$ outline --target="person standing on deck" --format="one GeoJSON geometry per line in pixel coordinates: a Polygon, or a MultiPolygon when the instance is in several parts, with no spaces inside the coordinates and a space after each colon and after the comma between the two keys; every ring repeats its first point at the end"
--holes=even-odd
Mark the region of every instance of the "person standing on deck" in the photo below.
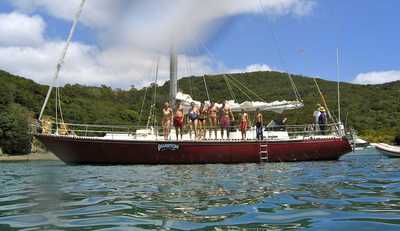
{"type": "Polygon", "coordinates": [[[322,135],[325,135],[326,134],[327,124],[327,116],[326,111],[324,107],[321,107],[320,110],[321,113],[320,114],[318,122],[319,122],[319,128],[321,132],[322,135]]]}
{"type": "Polygon", "coordinates": [[[228,131],[227,132],[227,137],[229,140],[230,136],[230,129],[231,121],[233,122],[235,119],[231,109],[226,103],[226,101],[225,101],[222,106],[220,111],[221,113],[220,125],[221,127],[221,136],[222,140],[224,137],[224,130],[228,131]]]}
{"type": "Polygon", "coordinates": [[[190,139],[192,139],[192,131],[194,131],[195,139],[199,138],[198,137],[197,130],[199,114],[199,110],[198,109],[195,105],[196,104],[192,102],[191,104],[191,108],[188,115],[189,119],[190,131],[190,139]]]}
{"type": "Polygon", "coordinates": [[[209,137],[211,140],[211,135],[212,131],[214,131],[215,139],[217,139],[217,125],[218,121],[217,119],[218,107],[214,104],[216,103],[212,102],[211,103],[208,110],[209,120],[210,124],[209,137]]]}
{"type": "Polygon", "coordinates": [[[319,117],[321,113],[320,111],[321,105],[319,104],[316,105],[317,107],[313,114],[314,124],[314,131],[317,132],[319,131],[319,117]]]}
{"type": "Polygon", "coordinates": [[[162,125],[163,129],[164,139],[167,140],[169,139],[170,129],[171,131],[171,125],[173,122],[173,111],[168,102],[167,101],[164,105],[163,112],[162,125]]]}
{"type": "Polygon", "coordinates": [[[256,111],[256,115],[255,119],[256,123],[256,136],[257,140],[263,140],[263,117],[262,113],[261,113],[259,108],[257,108],[256,111]]]}
{"type": "Polygon", "coordinates": [[[176,133],[176,139],[179,140],[179,135],[181,139],[181,141],[183,136],[182,132],[184,124],[184,114],[183,107],[182,107],[180,102],[177,102],[175,114],[174,119],[174,125],[176,133]]]}
{"type": "Polygon", "coordinates": [[[248,113],[243,109],[241,109],[242,115],[241,113],[240,129],[242,136],[242,140],[245,140],[246,138],[246,133],[250,123],[249,124],[248,113]]]}
{"type": "Polygon", "coordinates": [[[206,121],[208,112],[207,108],[204,103],[202,103],[199,110],[198,127],[198,135],[199,139],[205,139],[206,135],[206,121]]]}

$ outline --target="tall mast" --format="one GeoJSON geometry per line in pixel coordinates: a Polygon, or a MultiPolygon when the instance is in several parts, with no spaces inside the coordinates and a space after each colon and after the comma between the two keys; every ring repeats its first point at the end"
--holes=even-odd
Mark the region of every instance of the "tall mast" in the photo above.
{"type": "Polygon", "coordinates": [[[336,57],[337,55],[337,66],[336,64],[337,70],[336,72],[337,76],[337,93],[338,109],[338,122],[341,123],[341,113],[340,92],[340,71],[339,67],[340,65],[339,60],[340,56],[339,58],[340,53],[339,52],[339,48],[337,48],[336,57]]]}
{"type": "Polygon", "coordinates": [[[170,99],[172,108],[175,108],[176,102],[176,97],[178,86],[177,78],[178,62],[175,44],[171,46],[170,55],[170,99]]]}
{"type": "Polygon", "coordinates": [[[40,121],[43,115],[44,111],[46,107],[52,91],[57,81],[62,67],[64,63],[64,60],[70,45],[78,23],[85,4],[86,0],[82,0],[79,9],[74,18],[72,26],[67,39],[66,44],[63,50],[60,58],[57,64],[55,73],[51,84],[49,88],[44,102],[41,109],[38,119],[40,121]]]}

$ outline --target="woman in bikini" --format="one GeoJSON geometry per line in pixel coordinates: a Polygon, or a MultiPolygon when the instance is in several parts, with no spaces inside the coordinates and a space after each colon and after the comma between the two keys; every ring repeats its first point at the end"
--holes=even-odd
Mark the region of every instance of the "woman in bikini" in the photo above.
{"type": "Polygon", "coordinates": [[[171,128],[171,126],[173,119],[173,113],[172,109],[167,101],[164,105],[164,107],[162,110],[163,114],[162,123],[164,138],[166,140],[168,140],[171,128]]]}
{"type": "Polygon", "coordinates": [[[182,136],[183,136],[182,132],[184,124],[184,115],[183,108],[179,102],[177,102],[175,114],[174,119],[174,125],[176,133],[176,139],[179,140],[179,134],[182,141],[182,136]]]}
{"type": "Polygon", "coordinates": [[[195,139],[197,139],[198,138],[197,133],[197,128],[199,115],[199,111],[197,107],[196,107],[194,103],[191,103],[191,108],[188,115],[190,124],[190,139],[192,139],[192,132],[194,129],[195,139]]]}
{"type": "Polygon", "coordinates": [[[220,121],[221,129],[221,134],[222,140],[224,137],[224,130],[227,130],[227,137],[229,140],[230,136],[230,125],[232,120],[232,122],[235,120],[231,108],[224,102],[221,108],[221,117],[220,121]]]}
{"type": "Polygon", "coordinates": [[[216,138],[217,140],[217,118],[218,108],[213,101],[209,107],[208,112],[209,120],[210,124],[209,137],[211,140],[211,134],[214,129],[215,140],[216,138]]]}
{"type": "Polygon", "coordinates": [[[199,139],[204,139],[206,135],[206,128],[205,130],[206,125],[207,113],[207,108],[203,102],[199,110],[198,127],[198,135],[199,139]]]}

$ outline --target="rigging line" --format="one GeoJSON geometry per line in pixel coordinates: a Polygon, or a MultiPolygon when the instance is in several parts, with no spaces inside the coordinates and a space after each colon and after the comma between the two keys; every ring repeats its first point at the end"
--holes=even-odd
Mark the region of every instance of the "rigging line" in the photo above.
{"type": "Polygon", "coordinates": [[[206,77],[207,76],[203,75],[203,81],[205,88],[208,101],[211,102],[211,101],[207,85],[206,81],[206,77]]]}
{"type": "Polygon", "coordinates": [[[56,99],[55,99],[58,104],[58,106],[56,106],[58,111],[60,115],[61,123],[64,123],[64,119],[62,110],[61,99],[61,93],[59,80],[57,80],[56,83],[56,99]]]}
{"type": "MultiPolygon", "coordinates": [[[[203,42],[202,40],[198,39],[197,40],[200,45],[201,43],[201,45],[215,63],[217,63],[217,60],[215,56],[208,48],[203,42]]],[[[227,76],[223,73],[220,75],[222,75],[225,81],[229,92],[232,98],[236,101],[236,98],[232,89],[227,80],[226,81],[227,76]]],[[[198,47],[197,48],[199,54],[200,52],[200,51],[198,47]]],[[[205,82],[205,79],[204,80],[205,82]]],[[[208,92],[208,89],[207,90],[208,92]]]]}
{"type": "Polygon", "coordinates": [[[153,113],[153,126],[156,127],[157,123],[156,114],[156,110],[155,110],[157,102],[157,88],[159,71],[159,67],[160,57],[158,57],[157,60],[156,66],[155,79],[154,90],[153,113]]]}
{"type": "Polygon", "coordinates": [[[57,88],[58,94],[58,103],[60,115],[61,123],[62,123],[66,122],[64,120],[62,108],[61,101],[62,103],[61,96],[61,91],[60,87],[57,88]]]}
{"type": "Polygon", "coordinates": [[[232,85],[233,85],[244,95],[251,101],[252,101],[252,99],[246,92],[241,89],[240,85],[237,84],[239,83],[234,82],[232,78],[230,80],[232,85]]]}
{"type": "MultiPolygon", "coordinates": [[[[139,126],[143,117],[144,110],[144,106],[146,101],[149,87],[145,87],[145,93],[143,99],[143,101],[141,107],[139,116],[138,125],[139,126]]],[[[155,55],[152,59],[152,61],[151,65],[147,74],[150,76],[151,74],[152,76],[152,73],[154,65],[156,58],[156,57],[155,55]]]]}
{"type": "MultiPolygon", "coordinates": [[[[149,113],[147,119],[146,128],[148,128],[151,122],[154,108],[154,104],[152,103],[151,102],[149,113]]],[[[155,66],[156,68],[156,63],[154,62],[156,62],[155,60],[152,64],[152,67],[151,74],[154,74],[154,71],[153,73],[155,66]]]]}
{"type": "Polygon", "coordinates": [[[240,86],[239,84],[233,81],[234,80],[230,75],[226,75],[226,77],[229,82],[229,84],[230,84],[237,88],[241,94],[242,93],[244,95],[251,101],[252,99],[240,86]]]}
{"type": "MultiPolygon", "coordinates": [[[[148,93],[148,91],[151,87],[150,85],[149,87],[145,87],[144,95],[142,105],[140,108],[140,111],[138,125],[140,125],[141,124],[144,112],[144,108],[146,101],[148,93]]],[[[156,60],[156,56],[154,56],[151,61],[151,64],[147,74],[145,75],[151,76],[153,75],[153,71],[156,60]]]]}
{"type": "Polygon", "coordinates": [[[190,94],[193,98],[193,93],[192,80],[192,76],[190,76],[189,79],[190,90],[190,94]]]}
{"type": "Polygon", "coordinates": [[[247,94],[244,90],[249,91],[247,92],[251,94],[262,101],[264,101],[264,99],[263,99],[254,92],[250,90],[250,89],[245,86],[239,81],[232,76],[230,75],[228,75],[233,83],[235,83],[237,88],[244,94],[247,96],[250,101],[253,101],[253,98],[247,94]]]}
{"type": "MultiPolygon", "coordinates": [[[[229,81],[231,77],[231,82],[233,83],[232,79],[233,80],[237,81],[231,75],[222,73],[222,75],[227,85],[227,86],[232,98],[236,101],[237,101],[237,99],[231,86],[229,81]]],[[[205,45],[202,41],[199,41],[199,42],[203,47],[206,51],[214,60],[216,63],[216,59],[215,56],[205,45]]],[[[244,84],[239,83],[239,85],[241,85],[252,94],[256,95],[255,96],[263,101],[265,101],[253,91],[243,85],[244,84]]],[[[251,100],[251,97],[236,84],[235,87],[237,88],[247,97],[251,100]]]]}
{"type": "MultiPolygon", "coordinates": [[[[226,74],[221,73],[223,74],[222,75],[227,85],[229,93],[230,93],[232,98],[236,101],[236,98],[227,78],[226,74]]],[[[215,62],[217,61],[215,57],[212,52],[208,49],[202,41],[199,41],[200,43],[206,51],[211,57],[214,61],[215,62]]]]}
{"type": "Polygon", "coordinates": [[[238,80],[233,77],[233,76],[228,74],[228,75],[231,79],[233,81],[240,85],[242,87],[250,93],[254,95],[254,96],[262,101],[266,101],[255,92],[250,89],[238,80]]]}
{"type": "Polygon", "coordinates": [[[337,77],[337,94],[338,112],[338,123],[341,123],[341,106],[340,83],[340,60],[339,62],[340,57],[339,48],[337,48],[337,69],[336,73],[337,77]]]}
{"type": "Polygon", "coordinates": [[[68,133],[67,127],[64,120],[62,108],[61,101],[61,92],[60,94],[61,90],[59,86],[57,89],[58,95],[58,104],[60,116],[61,122],[61,131],[65,130],[63,131],[66,133],[68,133]]]}
{"type": "Polygon", "coordinates": [[[192,76],[190,71],[189,66],[190,61],[188,59],[190,58],[183,55],[182,56],[183,60],[184,58],[185,64],[186,74],[189,79],[189,87],[190,95],[193,97],[192,79],[192,76]]]}
{"type": "MultiPolygon", "coordinates": [[[[206,74],[202,74],[204,75],[202,76],[204,85],[205,88],[208,101],[211,102],[211,100],[207,84],[206,78],[206,74]]],[[[201,54],[200,49],[196,46],[197,53],[200,55],[201,54]]]]}
{"type": "Polygon", "coordinates": [[[57,64],[55,73],[51,84],[48,91],[43,105],[40,112],[38,120],[40,121],[42,117],[52,91],[54,85],[59,76],[59,74],[64,63],[65,57],[69,48],[71,42],[81,15],[85,4],[86,0],[82,0],[79,9],[74,18],[72,26],[67,39],[66,44],[61,54],[61,56],[57,64]]]}
{"type": "Polygon", "coordinates": [[[233,91],[233,89],[230,84],[228,77],[225,75],[223,75],[223,78],[226,83],[228,90],[231,96],[234,101],[237,101],[236,97],[233,91]]]}
{"type": "MultiPolygon", "coordinates": [[[[225,79],[229,79],[229,75],[232,79],[234,79],[231,75],[222,73],[222,77],[223,76],[226,83],[227,83],[228,89],[232,97],[236,102],[237,100],[232,89],[232,88],[229,83],[230,82],[225,79]]],[[[198,40],[199,42],[210,56],[216,63],[216,58],[214,54],[209,50],[201,40],[198,40]]],[[[255,95],[255,96],[263,101],[265,100],[263,99],[259,96],[253,91],[252,92],[249,88],[245,87],[245,89],[249,91],[250,93],[255,95]]],[[[250,98],[241,88],[236,85],[237,88],[243,93],[251,100],[251,96],[250,98]]],[[[245,86],[241,84],[241,83],[239,84],[243,86],[245,86]]]]}
{"type": "MultiPolygon", "coordinates": [[[[340,64],[340,60],[341,52],[339,48],[340,48],[341,38],[342,37],[340,32],[343,27],[342,23],[340,23],[340,20],[335,20],[335,24],[333,25],[333,29],[336,33],[335,34],[335,38],[337,47],[336,52],[336,68],[337,88],[337,95],[338,119],[338,123],[341,123],[341,99],[340,80],[340,71],[341,73],[340,64]]],[[[337,18],[337,8],[333,7],[332,7],[330,8],[329,9],[329,13],[331,18],[337,18]]]]}
{"type": "Polygon", "coordinates": [[[313,78],[314,82],[316,85],[316,86],[321,98],[324,105],[328,114],[328,115],[333,122],[334,123],[336,123],[335,119],[330,112],[330,111],[327,104],[324,95],[323,97],[322,91],[321,91],[319,86],[315,78],[313,78]]]}
{"type": "Polygon", "coordinates": [[[193,78],[191,77],[193,77],[193,73],[191,67],[191,61],[189,56],[185,56],[186,65],[188,70],[188,75],[190,79],[190,94],[193,98],[193,81],[192,83],[193,78]]]}
{"type": "MultiPolygon", "coordinates": [[[[56,134],[58,134],[58,91],[56,90],[55,93],[55,112],[56,128],[56,134]]],[[[57,89],[58,87],[57,85],[56,89],[57,89]]]]}
{"type": "MultiPolygon", "coordinates": [[[[287,67],[287,64],[284,59],[282,55],[281,47],[279,45],[277,37],[275,33],[271,28],[270,30],[271,34],[275,43],[277,50],[277,51],[279,58],[284,66],[287,67]]],[[[297,100],[298,101],[302,102],[303,101],[296,86],[291,74],[290,74],[288,70],[287,72],[291,86],[292,87],[297,100]]],[[[259,0],[259,5],[261,10],[264,15],[266,15],[266,12],[261,0],[259,0]]]]}
{"type": "Polygon", "coordinates": [[[143,100],[140,111],[138,123],[138,127],[140,124],[142,119],[142,115],[144,107],[144,106],[147,96],[148,87],[145,87],[145,92],[143,100]]]}

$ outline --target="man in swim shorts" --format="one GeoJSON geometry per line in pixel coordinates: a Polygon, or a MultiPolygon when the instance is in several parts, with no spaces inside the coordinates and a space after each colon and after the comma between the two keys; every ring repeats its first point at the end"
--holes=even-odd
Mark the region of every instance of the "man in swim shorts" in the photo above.
{"type": "Polygon", "coordinates": [[[180,102],[177,102],[174,119],[174,121],[173,121],[176,133],[176,139],[178,140],[180,135],[181,141],[183,136],[182,132],[184,125],[184,114],[183,107],[182,107],[180,102]]]}
{"type": "Polygon", "coordinates": [[[230,125],[232,120],[232,123],[235,119],[231,109],[226,103],[226,101],[225,101],[222,106],[220,112],[221,110],[221,117],[220,121],[221,131],[221,137],[223,140],[224,136],[224,130],[228,131],[227,132],[227,137],[229,140],[230,130],[230,125]]]}

